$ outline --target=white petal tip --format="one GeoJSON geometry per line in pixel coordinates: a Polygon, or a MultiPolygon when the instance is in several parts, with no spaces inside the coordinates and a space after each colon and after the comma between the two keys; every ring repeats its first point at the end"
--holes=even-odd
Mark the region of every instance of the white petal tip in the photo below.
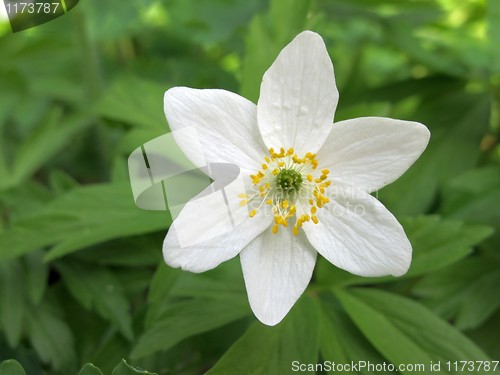
{"type": "Polygon", "coordinates": [[[252,308],[252,312],[253,310],[254,314],[259,321],[265,325],[270,326],[274,326],[278,324],[283,320],[290,310],[290,309],[279,311],[261,311],[260,312],[258,308],[252,308]]]}

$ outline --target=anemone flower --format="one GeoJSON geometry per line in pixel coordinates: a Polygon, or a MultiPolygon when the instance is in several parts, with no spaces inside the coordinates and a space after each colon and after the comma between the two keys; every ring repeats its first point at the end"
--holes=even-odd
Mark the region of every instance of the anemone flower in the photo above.
{"type": "MultiPolygon", "coordinates": [[[[163,252],[166,264],[194,272],[209,270],[239,254],[250,305],[257,318],[266,325],[275,325],[281,321],[307,287],[312,275],[318,253],[339,268],[360,276],[404,275],[409,268],[412,252],[411,245],[402,227],[395,218],[371,193],[392,182],[402,175],[421,154],[429,141],[430,133],[421,123],[378,117],[365,117],[332,123],[339,96],[335,81],[333,66],[322,38],[314,32],[304,31],[284,48],[262,79],[260,95],[257,105],[238,95],[224,90],[176,87],[167,91],[164,98],[165,114],[173,132],[189,127],[196,129],[207,163],[226,163],[238,165],[240,175],[247,183],[246,188],[237,194],[227,194],[227,203],[245,210],[245,217],[224,234],[186,244],[179,240],[178,231],[183,228],[189,231],[189,223],[202,222],[207,231],[217,227],[222,220],[214,200],[204,197],[196,200],[196,204],[187,205],[173,223],[164,241],[163,252]]],[[[175,140],[189,158],[194,158],[191,143],[184,138],[175,140]]],[[[200,236],[198,230],[192,237],[200,236]]]]}

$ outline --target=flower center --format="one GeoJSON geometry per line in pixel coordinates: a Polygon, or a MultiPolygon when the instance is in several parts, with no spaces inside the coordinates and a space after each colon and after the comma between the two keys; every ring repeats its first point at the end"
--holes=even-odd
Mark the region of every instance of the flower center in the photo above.
{"type": "Polygon", "coordinates": [[[298,192],[301,186],[302,182],[302,175],[294,169],[281,169],[276,177],[276,183],[278,188],[282,191],[284,195],[294,195],[294,193],[298,192]]]}
{"type": "Polygon", "coordinates": [[[328,178],[329,170],[325,169],[319,171],[316,155],[309,152],[302,157],[295,154],[293,148],[287,150],[281,148],[278,154],[272,147],[261,168],[256,175],[250,175],[254,188],[253,194],[239,194],[241,207],[247,204],[252,206],[249,216],[254,217],[264,204],[271,205],[275,223],[272,228],[272,232],[276,234],[280,225],[288,228],[288,219],[295,217],[295,223],[293,227],[293,234],[298,236],[298,231],[304,222],[311,221],[317,225],[318,221],[316,214],[318,208],[321,208],[330,201],[324,194],[331,182],[328,178]]]}

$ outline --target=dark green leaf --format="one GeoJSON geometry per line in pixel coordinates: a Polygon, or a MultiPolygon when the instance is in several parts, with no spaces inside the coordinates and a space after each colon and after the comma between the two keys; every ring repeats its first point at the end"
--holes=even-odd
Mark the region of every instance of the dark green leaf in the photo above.
{"type": "Polygon", "coordinates": [[[109,185],[99,185],[79,188],[74,190],[54,201],[39,212],[19,221],[9,229],[0,234],[0,259],[15,257],[47,245],[56,245],[47,255],[47,259],[53,259],[88,246],[110,239],[150,232],[161,229],[166,231],[170,222],[169,216],[164,212],[143,211],[135,206],[129,184],[111,184],[109,185]]]}
{"type": "MultiPolygon", "coordinates": [[[[322,358],[326,361],[342,364],[356,362],[360,360],[373,363],[383,363],[385,359],[381,356],[359,330],[352,322],[344,311],[338,306],[328,301],[322,300],[322,316],[321,345],[320,349],[322,358]]],[[[365,374],[370,374],[369,370],[364,368],[360,368],[358,373],[365,374]]],[[[340,373],[338,371],[328,373],[340,373]]],[[[381,375],[388,372],[380,372],[381,375]]]]}
{"type": "MultiPolygon", "coordinates": [[[[408,363],[420,363],[427,366],[432,362],[443,362],[460,359],[477,360],[489,360],[486,354],[467,338],[452,326],[439,318],[420,304],[409,299],[385,292],[367,289],[357,289],[348,291],[337,290],[336,294],[352,320],[376,348],[390,361],[395,364],[408,363]]],[[[461,371],[447,371],[441,367],[442,373],[459,374],[461,371]]],[[[407,374],[412,372],[401,372],[407,374]]]]}
{"type": "Polygon", "coordinates": [[[207,374],[213,375],[226,374],[244,374],[250,372],[254,374],[283,374],[292,372],[292,362],[297,361],[304,363],[316,363],[318,359],[320,340],[320,312],[316,302],[308,297],[303,297],[292,309],[285,319],[275,327],[268,327],[259,322],[255,322],[239,340],[233,345],[207,374]]]}
{"type": "MultiPolygon", "coordinates": [[[[423,216],[401,221],[413,247],[413,258],[409,271],[401,278],[407,278],[433,272],[456,262],[471,253],[473,246],[478,244],[493,233],[492,228],[485,226],[468,224],[458,221],[442,219],[436,216],[423,216]]],[[[336,268],[328,262],[320,260],[318,267],[318,278],[322,283],[331,284],[364,284],[368,282],[377,283],[398,280],[393,277],[371,278],[358,277],[336,268]]]]}
{"type": "Polygon", "coordinates": [[[500,285],[500,271],[498,271],[483,275],[478,280],[471,285],[468,294],[470,297],[462,301],[462,306],[458,314],[456,324],[459,329],[465,330],[477,327],[483,323],[497,311],[500,307],[500,294],[497,289],[500,285]]]}
{"type": "Polygon", "coordinates": [[[457,326],[461,329],[468,329],[479,326],[495,312],[500,306],[500,299],[496,290],[498,285],[500,285],[498,268],[500,265],[498,261],[484,257],[476,257],[466,259],[439,272],[428,275],[414,286],[413,292],[421,298],[423,302],[442,317],[449,320],[455,320],[457,326]]]}
{"type": "Polygon", "coordinates": [[[96,367],[92,364],[91,363],[87,363],[80,371],[78,374],[79,375],[103,375],[103,373],[96,367]]]}
{"type": "Polygon", "coordinates": [[[134,359],[153,354],[158,351],[166,351],[181,341],[187,338],[225,325],[229,323],[242,318],[250,313],[246,299],[242,296],[229,299],[194,299],[189,301],[174,303],[169,306],[151,323],[149,328],[140,338],[131,355],[134,359]]]}
{"type": "Polygon", "coordinates": [[[166,120],[163,113],[163,98],[165,91],[170,87],[158,83],[152,82],[129,76],[125,76],[116,80],[109,90],[103,97],[97,108],[99,114],[108,118],[121,121],[127,124],[148,129],[152,129],[157,133],[156,136],[162,135],[167,131],[166,120]]]}
{"type": "Polygon", "coordinates": [[[6,336],[9,345],[13,347],[17,346],[21,337],[23,325],[23,318],[25,311],[25,285],[24,274],[20,260],[8,260],[6,261],[0,261],[0,289],[1,293],[0,306],[0,321],[6,336]]]}
{"type": "Polygon", "coordinates": [[[68,144],[68,140],[75,136],[75,134],[89,126],[90,120],[85,116],[75,116],[72,118],[64,118],[62,112],[62,108],[54,108],[41,123],[31,134],[18,151],[13,168],[12,183],[15,186],[28,177],[55,155],[64,147],[68,144]]]}
{"type": "Polygon", "coordinates": [[[124,336],[131,340],[133,337],[129,304],[125,296],[121,285],[111,272],[104,268],[100,268],[79,262],[62,261],[57,263],[57,267],[70,291],[73,295],[85,308],[89,309],[93,306],[100,315],[109,320],[122,332],[124,336]]]}
{"type": "Polygon", "coordinates": [[[112,375],[148,375],[146,374],[156,375],[156,374],[143,370],[138,369],[129,365],[125,360],[121,360],[123,361],[113,370],[112,375]]]}
{"type": "Polygon", "coordinates": [[[43,298],[47,285],[49,270],[47,264],[43,260],[43,252],[39,251],[36,251],[25,255],[24,262],[26,270],[26,284],[29,295],[33,304],[38,305],[43,298]]]}
{"type": "Polygon", "coordinates": [[[148,297],[148,313],[146,319],[146,327],[150,328],[152,324],[157,319],[162,307],[169,296],[171,290],[178,278],[181,272],[180,270],[171,268],[164,264],[160,264],[157,269],[155,274],[151,282],[148,297]]]}
{"type": "Polygon", "coordinates": [[[44,304],[34,309],[30,310],[26,315],[27,330],[29,334],[29,338],[33,346],[44,363],[51,363],[57,370],[68,373],[75,372],[76,356],[74,346],[74,338],[70,329],[64,320],[52,311],[52,305],[44,304]]]}
{"type": "Polygon", "coordinates": [[[26,373],[20,363],[15,360],[10,359],[12,360],[7,360],[3,361],[0,365],[0,375],[26,375],[26,373]]]}

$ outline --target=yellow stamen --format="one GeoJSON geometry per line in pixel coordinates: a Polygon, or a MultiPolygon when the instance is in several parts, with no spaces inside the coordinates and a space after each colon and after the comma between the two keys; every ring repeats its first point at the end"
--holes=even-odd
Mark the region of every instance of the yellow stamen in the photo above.
{"type": "Polygon", "coordinates": [[[317,225],[319,221],[317,211],[330,201],[326,196],[331,181],[327,179],[330,172],[327,168],[315,171],[319,165],[316,154],[309,152],[300,156],[296,154],[293,148],[280,147],[278,151],[273,148],[269,148],[269,155],[264,157],[265,163],[261,164],[261,169],[254,174],[250,176],[256,190],[251,194],[239,194],[240,206],[244,206],[252,202],[253,209],[248,213],[250,217],[255,217],[264,203],[270,206],[274,216],[274,222],[272,226],[272,233],[276,234],[279,230],[279,226],[288,227],[288,219],[294,218],[295,223],[290,225],[294,235],[298,235],[299,229],[306,222],[311,221],[317,225]],[[283,171],[287,171],[284,176],[288,173],[295,173],[294,177],[281,186],[276,177],[283,171]],[[309,203],[309,207],[299,217],[296,206],[300,197],[302,205],[309,203]]]}

